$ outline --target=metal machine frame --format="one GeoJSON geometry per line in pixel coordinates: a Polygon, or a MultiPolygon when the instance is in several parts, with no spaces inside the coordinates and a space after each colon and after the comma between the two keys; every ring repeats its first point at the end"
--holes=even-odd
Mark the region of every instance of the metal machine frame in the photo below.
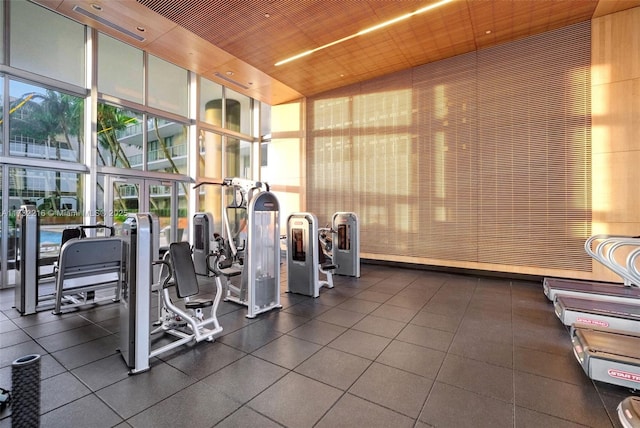
{"type": "Polygon", "coordinates": [[[311,296],[315,298],[319,297],[321,287],[334,288],[332,274],[337,265],[320,263],[320,259],[324,256],[319,244],[319,231],[317,217],[311,213],[294,213],[288,216],[287,225],[287,292],[296,293],[311,296]],[[325,279],[321,280],[319,275],[324,273],[325,279]]]}

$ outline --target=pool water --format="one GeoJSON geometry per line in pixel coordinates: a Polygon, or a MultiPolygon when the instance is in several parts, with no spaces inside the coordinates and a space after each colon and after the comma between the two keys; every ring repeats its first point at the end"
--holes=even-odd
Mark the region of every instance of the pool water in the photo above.
{"type": "Polygon", "coordinates": [[[40,230],[40,242],[41,244],[46,242],[60,245],[61,244],[62,232],[42,230],[40,230]]]}

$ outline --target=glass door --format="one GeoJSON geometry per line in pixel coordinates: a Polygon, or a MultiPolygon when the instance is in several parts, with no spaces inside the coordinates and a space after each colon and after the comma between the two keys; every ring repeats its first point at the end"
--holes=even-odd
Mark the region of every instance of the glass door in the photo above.
{"type": "Polygon", "coordinates": [[[169,180],[160,180],[132,177],[106,176],[104,183],[104,201],[103,218],[97,221],[103,221],[106,225],[118,228],[125,220],[128,214],[140,212],[151,212],[158,216],[160,229],[159,234],[160,247],[165,248],[173,241],[188,241],[189,236],[188,229],[187,207],[188,187],[186,183],[169,180]]]}

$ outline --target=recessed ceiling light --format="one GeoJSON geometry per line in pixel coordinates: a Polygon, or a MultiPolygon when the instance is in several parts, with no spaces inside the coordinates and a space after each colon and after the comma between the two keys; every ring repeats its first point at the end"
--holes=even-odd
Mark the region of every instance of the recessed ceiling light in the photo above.
{"type": "Polygon", "coordinates": [[[225,74],[229,76],[235,75],[234,74],[234,72],[232,71],[227,71],[225,74]]]}
{"type": "Polygon", "coordinates": [[[145,32],[146,30],[145,28],[141,26],[137,26],[136,29],[141,32],[145,32]]]}
{"type": "Polygon", "coordinates": [[[91,8],[92,8],[97,11],[101,11],[103,10],[102,6],[98,5],[100,4],[93,3],[92,5],[91,3],[91,8]]]}
{"type": "Polygon", "coordinates": [[[485,34],[489,35],[487,34],[491,34],[492,31],[490,30],[486,30],[485,33],[485,34]]]}
{"type": "Polygon", "coordinates": [[[270,18],[270,14],[268,13],[264,13],[264,17],[266,18],[270,18]]]}

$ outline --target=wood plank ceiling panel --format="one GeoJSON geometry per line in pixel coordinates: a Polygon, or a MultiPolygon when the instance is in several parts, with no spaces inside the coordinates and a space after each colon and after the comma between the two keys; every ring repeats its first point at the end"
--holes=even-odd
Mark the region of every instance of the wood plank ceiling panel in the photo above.
{"type": "Polygon", "coordinates": [[[239,1],[217,0],[117,0],[32,0],[165,59],[200,73],[203,69],[208,77],[234,64],[234,76],[242,86],[239,91],[273,105],[304,96],[308,96],[389,73],[489,47],[590,19],[597,13],[601,15],[640,6],[640,0],[456,0],[388,27],[327,48],[282,66],[275,66],[276,62],[354,34],[362,30],[435,3],[436,0],[264,0],[239,1]],[[105,19],[136,33],[136,26],[145,26],[145,42],[130,41],[107,26],[72,12],[77,3],[105,19]],[[277,97],[266,88],[270,83],[279,88],[277,97]],[[97,13],[91,4],[99,4],[103,10],[97,13]],[[268,92],[274,98],[264,98],[268,92]]]}

